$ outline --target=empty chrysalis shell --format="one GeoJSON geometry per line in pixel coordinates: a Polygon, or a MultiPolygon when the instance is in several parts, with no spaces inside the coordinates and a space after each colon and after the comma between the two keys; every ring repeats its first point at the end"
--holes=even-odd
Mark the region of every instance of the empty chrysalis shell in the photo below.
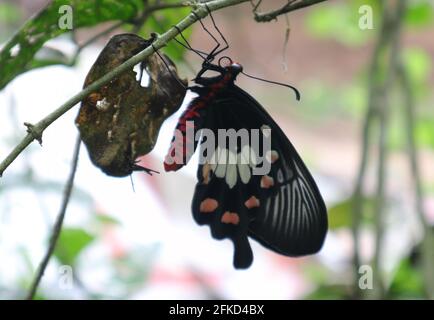
{"type": "MultiPolygon", "coordinates": [[[[87,148],[91,161],[104,172],[111,176],[120,177],[130,175],[132,171],[142,169],[135,164],[137,158],[150,152],[155,145],[159,130],[164,120],[178,110],[181,105],[186,93],[187,82],[178,77],[174,63],[166,55],[161,55],[165,62],[155,53],[142,62],[138,71],[131,69],[123,73],[96,91],[91,93],[82,101],[78,116],[75,121],[80,132],[81,138],[87,148]],[[148,85],[142,87],[140,79],[149,75],[148,85]]],[[[151,44],[154,38],[146,40],[134,34],[121,34],[112,37],[100,54],[85,79],[84,87],[86,87],[151,44]]]]}

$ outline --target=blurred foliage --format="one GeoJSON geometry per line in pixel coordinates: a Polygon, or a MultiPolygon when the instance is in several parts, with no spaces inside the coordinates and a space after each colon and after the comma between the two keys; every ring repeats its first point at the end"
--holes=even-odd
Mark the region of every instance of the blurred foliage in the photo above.
{"type": "MultiPolygon", "coordinates": [[[[53,49],[43,46],[47,41],[70,31],[59,27],[59,18],[65,14],[59,12],[59,6],[68,5],[72,6],[73,27],[74,31],[84,27],[92,27],[108,21],[121,21],[132,24],[133,20],[139,18],[148,5],[152,5],[154,2],[144,2],[140,0],[126,0],[122,1],[110,0],[55,0],[34,17],[26,22],[22,28],[7,42],[0,52],[0,67],[2,71],[0,79],[0,90],[18,75],[31,69],[57,64],[68,64],[68,59],[64,54],[53,49]]],[[[189,12],[189,8],[178,8],[174,10],[166,10],[162,13],[157,12],[150,16],[139,33],[148,37],[151,32],[165,31],[178,22],[189,12]]],[[[168,46],[166,52],[175,60],[181,60],[184,50],[182,46],[168,46]]],[[[7,6],[4,14],[12,10],[13,6],[7,6]]],[[[187,31],[183,34],[188,37],[191,31],[187,31]]],[[[176,2],[171,0],[167,3],[176,2]]]]}
{"type": "Polygon", "coordinates": [[[160,246],[156,244],[145,247],[138,247],[129,251],[126,255],[122,256],[115,260],[113,262],[115,273],[113,284],[123,288],[124,293],[119,297],[124,297],[132,294],[143,287],[147,280],[152,269],[152,265],[160,246]]]}
{"type": "MultiPolygon", "coordinates": [[[[383,1],[373,0],[347,1],[331,2],[328,6],[312,7],[307,13],[305,25],[310,33],[318,39],[333,40],[345,47],[352,47],[356,50],[371,48],[378,34],[381,23],[381,17],[379,13],[379,5],[383,5],[383,1]],[[359,10],[361,5],[370,5],[373,9],[374,30],[361,30],[358,25],[360,15],[359,10]]],[[[360,71],[355,79],[338,85],[331,85],[313,80],[305,84],[303,109],[298,114],[301,118],[306,117],[311,121],[343,120],[360,121],[366,111],[368,95],[367,86],[369,67],[368,62],[360,71]]],[[[433,72],[433,57],[427,50],[413,45],[404,45],[402,59],[408,74],[415,101],[415,112],[417,119],[415,126],[417,148],[434,148],[434,109],[432,108],[434,97],[432,90],[433,72]]],[[[423,289],[423,277],[419,268],[410,257],[404,257],[396,268],[386,296],[390,299],[421,299],[425,297],[423,289]]],[[[434,5],[431,0],[409,1],[404,21],[405,32],[410,35],[424,28],[434,28],[434,5]]],[[[331,270],[327,277],[317,277],[314,272],[307,273],[308,278],[318,285],[317,289],[305,297],[309,299],[342,299],[351,298],[351,285],[334,284],[331,270]]],[[[402,101],[395,99],[390,115],[388,145],[395,151],[404,151],[407,147],[407,137],[404,128],[403,108],[402,101]]],[[[328,208],[330,229],[351,228],[352,206],[351,198],[345,198],[328,208]]],[[[374,199],[369,197],[364,199],[365,214],[363,224],[373,224],[374,210],[374,199]]],[[[344,282],[349,279],[340,275],[340,282],[344,282]]],[[[381,61],[384,66],[387,61],[381,61]]]]}
{"type": "Polygon", "coordinates": [[[64,15],[58,12],[61,5],[70,5],[73,9],[73,26],[74,30],[84,27],[93,26],[105,21],[118,20],[127,21],[135,17],[136,13],[141,9],[142,1],[138,0],[128,0],[120,2],[113,0],[55,0],[34,17],[26,22],[23,26],[2,49],[0,53],[0,69],[3,71],[0,79],[0,89],[21,73],[29,69],[35,54],[43,45],[47,41],[69,31],[68,29],[61,29],[58,24],[60,16],[64,15]]]}
{"type": "MultiPolygon", "coordinates": [[[[122,21],[124,29],[135,31],[147,39],[152,32],[163,33],[176,24],[190,12],[191,8],[178,8],[152,12],[144,22],[140,20],[149,6],[163,2],[156,0],[143,1],[139,0],[54,0],[19,28],[22,22],[22,15],[18,5],[11,3],[0,3],[0,41],[14,32],[13,37],[0,48],[0,90],[17,76],[31,69],[57,64],[72,65],[77,61],[61,51],[46,45],[48,41],[61,35],[77,31],[79,29],[92,27],[102,33],[107,27],[101,24],[110,21],[122,21]],[[72,5],[73,31],[60,29],[58,23],[64,12],[58,13],[61,5],[72,5]]],[[[95,243],[95,239],[108,228],[118,226],[120,222],[115,218],[102,214],[94,214],[91,223],[92,232],[78,227],[63,227],[53,255],[61,264],[76,267],[83,252],[95,243]]],[[[129,250],[122,256],[113,258],[111,267],[113,271],[113,286],[122,291],[116,298],[126,298],[145,283],[158,246],[134,250],[129,250]]],[[[64,184],[57,181],[41,181],[34,173],[32,168],[28,167],[17,176],[9,176],[0,186],[1,197],[12,190],[27,188],[45,193],[61,193],[64,184]]],[[[70,201],[77,201],[84,206],[93,207],[92,198],[84,191],[76,188],[70,201]]],[[[165,47],[164,51],[175,61],[182,60],[185,48],[175,43],[165,47]]],[[[27,289],[34,273],[33,264],[27,256],[27,252],[23,249],[23,258],[29,269],[29,274],[22,278],[20,288],[27,289]]],[[[87,291],[75,270],[74,274],[77,284],[85,293],[94,298],[108,297],[106,292],[100,294],[87,291]]],[[[24,296],[25,293],[18,291],[11,294],[16,298],[24,296]]],[[[39,292],[35,299],[45,299],[44,292],[39,292]]],[[[182,32],[187,39],[191,33],[191,29],[182,32]]],[[[165,3],[179,3],[175,0],[166,0],[165,3]]],[[[5,290],[9,289],[0,287],[0,293],[5,290]]],[[[13,143],[19,136],[12,139],[13,143]]]]}
{"type": "MultiPolygon", "coordinates": [[[[348,213],[352,211],[353,202],[353,198],[348,198],[328,208],[329,228],[332,230],[340,228],[350,228],[352,224],[352,215],[348,213]]],[[[362,223],[367,224],[372,224],[374,215],[375,203],[374,198],[364,198],[363,202],[365,206],[364,210],[364,214],[363,218],[362,223]]]]}
{"type": "MultiPolygon", "coordinates": [[[[139,0],[53,0],[51,4],[26,23],[2,49],[0,53],[0,90],[18,75],[30,69],[65,62],[65,55],[61,52],[44,46],[45,42],[69,31],[58,28],[59,5],[70,4],[74,7],[74,29],[98,26],[101,22],[114,21],[123,21],[127,23],[140,16],[146,2],[139,0]]],[[[306,28],[318,39],[333,40],[344,46],[354,47],[360,50],[365,48],[375,40],[380,20],[377,0],[353,0],[336,3],[331,2],[326,6],[318,7],[314,6],[306,12],[306,28]],[[360,30],[358,24],[360,16],[359,9],[361,5],[371,5],[374,10],[374,30],[360,30]]],[[[358,118],[365,112],[367,97],[366,85],[367,71],[362,69],[355,80],[338,87],[328,86],[322,82],[307,83],[303,108],[299,108],[301,115],[324,121],[327,117],[358,118]]],[[[416,128],[417,144],[421,146],[434,148],[434,111],[432,107],[432,58],[423,48],[405,48],[403,57],[418,104],[417,113],[419,117],[416,128]]],[[[135,290],[146,281],[155,253],[155,248],[144,249],[139,248],[113,260],[114,274],[114,283],[122,288],[122,293],[124,297],[135,290]]],[[[66,227],[62,231],[54,254],[61,264],[76,265],[81,253],[92,244],[102,229],[97,230],[94,234],[80,228],[66,227]]],[[[410,257],[405,257],[397,267],[389,289],[389,298],[423,298],[423,279],[418,269],[410,257]]],[[[306,297],[309,299],[341,299],[350,297],[351,288],[347,285],[330,284],[329,271],[322,265],[321,269],[305,267],[306,276],[319,285],[317,289],[306,297]]],[[[154,12],[137,33],[147,38],[151,32],[164,32],[190,12],[188,8],[154,12]]],[[[410,1],[405,20],[405,27],[409,30],[428,27],[434,25],[434,7],[431,0],[424,1],[410,1]]],[[[344,199],[329,208],[330,229],[344,228],[351,225],[351,199],[344,199]]],[[[13,29],[22,15],[15,5],[8,3],[0,3],[0,30],[13,29]]],[[[391,126],[390,145],[395,148],[403,148],[406,140],[402,128],[402,122],[392,121],[391,126]]],[[[172,41],[164,50],[175,61],[181,60],[185,49],[172,41]]],[[[111,217],[98,214],[95,218],[100,227],[118,225],[119,221],[111,217]]],[[[373,198],[366,198],[365,203],[368,214],[363,223],[370,223],[373,216],[373,198]]],[[[34,185],[47,190],[62,190],[58,184],[48,182],[43,185],[33,181],[34,185]]],[[[182,33],[188,38],[191,32],[191,28],[182,33]]],[[[0,185],[0,192],[4,191],[4,185],[0,185]]],[[[166,2],[175,3],[179,0],[169,0],[166,2]]],[[[402,107],[397,105],[396,110],[402,107]]]]}
{"type": "Polygon", "coordinates": [[[425,97],[432,92],[430,85],[429,86],[430,77],[432,74],[433,67],[432,62],[432,57],[424,50],[420,48],[405,48],[403,54],[404,64],[406,68],[409,75],[411,84],[417,98],[421,98],[425,97]]]}
{"type": "Polygon", "coordinates": [[[363,5],[370,5],[373,9],[373,13],[374,29],[377,25],[377,21],[379,21],[378,10],[378,2],[374,0],[355,0],[338,3],[330,3],[328,6],[314,7],[308,12],[306,19],[306,25],[309,31],[315,36],[322,39],[332,39],[348,46],[359,46],[365,44],[367,40],[372,39],[374,35],[372,32],[362,31],[359,27],[359,21],[360,17],[359,8],[363,5]]]}
{"type": "MultiPolygon", "coordinates": [[[[358,9],[365,5],[370,6],[373,10],[373,14],[374,30],[378,28],[381,17],[379,15],[379,6],[380,2],[376,0],[353,0],[337,3],[330,3],[328,6],[314,7],[308,12],[306,19],[306,25],[312,34],[319,38],[335,40],[347,46],[359,46],[363,45],[369,40],[374,39],[374,34],[368,30],[361,30],[359,27],[359,20],[361,16],[358,9]]],[[[420,1],[410,1],[405,18],[405,22],[406,26],[415,27],[426,27],[434,23],[434,8],[430,0],[420,1]]]]}
{"type": "Polygon", "coordinates": [[[416,27],[426,27],[434,24],[434,8],[433,4],[431,0],[421,0],[417,1],[410,1],[409,6],[406,13],[405,22],[407,26],[416,27]]]}
{"type": "Polygon", "coordinates": [[[320,285],[315,291],[311,293],[304,297],[304,299],[311,300],[336,300],[349,299],[351,290],[350,286],[336,285],[320,285]]]}
{"type": "Polygon", "coordinates": [[[11,3],[0,3],[0,42],[3,42],[8,35],[14,30],[19,27],[19,22],[21,19],[21,13],[19,9],[15,4],[11,3]]]}
{"type": "MultiPolygon", "coordinates": [[[[178,8],[175,10],[166,10],[158,12],[158,11],[154,14],[146,21],[141,29],[138,34],[146,38],[150,37],[149,36],[150,32],[162,33],[168,30],[174,25],[176,25],[179,21],[190,13],[191,9],[187,7],[183,8],[178,8]]],[[[163,50],[170,58],[176,62],[183,60],[183,56],[185,51],[185,48],[171,40],[163,50]]],[[[187,28],[189,29],[183,31],[183,36],[188,39],[192,32],[192,28],[187,28]]],[[[179,3],[179,0],[167,0],[166,3],[179,3]]]]}
{"type": "Polygon", "coordinates": [[[99,224],[103,226],[110,226],[119,225],[120,223],[118,220],[110,216],[103,214],[97,214],[96,216],[96,220],[98,223],[99,224]]]}
{"type": "Polygon", "coordinates": [[[389,298],[398,299],[424,299],[424,294],[423,277],[419,269],[412,262],[410,258],[406,258],[401,261],[396,270],[395,275],[390,286],[389,293],[389,298]]]}
{"type": "Polygon", "coordinates": [[[19,10],[18,7],[11,3],[0,3],[0,23],[5,25],[12,24],[16,24],[17,21],[20,20],[21,15],[19,10]]]}
{"type": "MultiPolygon", "coordinates": [[[[314,7],[309,10],[305,21],[308,31],[317,38],[324,39],[332,39],[346,46],[365,47],[372,42],[377,34],[380,18],[378,12],[378,0],[364,1],[358,0],[345,2],[332,3],[328,6],[314,7]],[[358,26],[358,20],[360,16],[359,9],[360,5],[369,5],[373,7],[374,30],[361,30],[358,26]]],[[[364,113],[366,109],[367,99],[366,85],[368,68],[363,68],[359,73],[357,78],[350,82],[337,86],[328,86],[322,82],[312,81],[306,84],[302,110],[298,116],[314,120],[322,121],[332,118],[336,119],[351,118],[359,119],[364,113]]],[[[416,137],[418,146],[434,148],[434,111],[431,107],[434,99],[432,88],[433,64],[431,55],[421,47],[406,47],[403,51],[403,58],[405,67],[409,75],[411,84],[418,107],[417,111],[418,119],[416,126],[416,137]]],[[[410,30],[421,27],[428,27],[434,25],[434,7],[431,1],[410,1],[405,18],[405,27],[410,30]]],[[[406,145],[405,132],[402,128],[402,119],[390,122],[390,137],[389,144],[394,150],[403,149],[406,145]]],[[[394,109],[393,115],[396,119],[400,114],[402,106],[398,105],[394,109]]]]}
{"type": "Polygon", "coordinates": [[[84,230],[79,228],[63,228],[60,235],[56,248],[54,252],[54,256],[58,259],[61,264],[65,265],[74,266],[76,259],[83,249],[89,245],[93,241],[95,237],[84,230]]]}

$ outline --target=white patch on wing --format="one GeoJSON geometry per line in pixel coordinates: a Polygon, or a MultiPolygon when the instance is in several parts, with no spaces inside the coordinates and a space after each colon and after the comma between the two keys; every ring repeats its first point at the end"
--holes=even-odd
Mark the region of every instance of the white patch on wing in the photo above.
{"type": "Polygon", "coordinates": [[[224,178],[229,188],[234,188],[239,178],[243,184],[247,184],[250,180],[252,176],[252,168],[257,164],[256,152],[246,144],[239,153],[235,153],[226,149],[220,148],[220,146],[217,147],[213,155],[210,159],[210,170],[214,172],[216,177],[220,178],[224,178]]]}
{"type": "Polygon", "coordinates": [[[271,134],[271,130],[270,126],[263,124],[265,125],[262,125],[260,129],[261,129],[261,130],[264,135],[264,136],[269,137],[271,134]]]}
{"type": "Polygon", "coordinates": [[[228,150],[226,149],[221,149],[218,160],[217,167],[215,171],[216,176],[220,178],[224,178],[226,173],[226,168],[228,160],[227,158],[228,156],[228,150]]]}
{"type": "Polygon", "coordinates": [[[238,170],[241,180],[244,184],[247,184],[249,181],[251,177],[251,171],[250,167],[246,164],[239,163],[238,166],[238,170]]]}
{"type": "Polygon", "coordinates": [[[226,178],[226,183],[228,184],[229,188],[233,188],[235,185],[237,181],[237,165],[236,163],[237,157],[234,152],[229,151],[228,154],[228,161],[226,175],[225,180],[226,178]]]}
{"type": "Polygon", "coordinates": [[[217,166],[221,151],[221,150],[220,146],[217,146],[217,148],[214,153],[211,157],[209,162],[210,162],[212,172],[213,170],[214,172],[217,166]]]}

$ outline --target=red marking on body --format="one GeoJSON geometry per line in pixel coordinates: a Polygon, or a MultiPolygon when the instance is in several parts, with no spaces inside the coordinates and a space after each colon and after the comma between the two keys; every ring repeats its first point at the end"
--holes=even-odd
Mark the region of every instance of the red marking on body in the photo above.
{"type": "MultiPolygon", "coordinates": [[[[229,73],[226,73],[222,79],[222,80],[210,86],[210,91],[205,95],[200,96],[196,99],[194,104],[189,105],[180,118],[176,127],[180,131],[182,132],[182,137],[181,137],[183,145],[178,149],[182,149],[181,161],[178,159],[174,161],[173,157],[175,156],[171,149],[174,149],[174,144],[172,143],[169,149],[168,155],[165,158],[164,165],[165,171],[175,171],[182,167],[185,163],[184,159],[186,154],[186,146],[189,141],[186,137],[187,121],[192,120],[201,116],[199,110],[207,106],[217,93],[220,90],[233,78],[229,73]]],[[[195,124],[193,128],[197,128],[195,124]]]]}
{"type": "Polygon", "coordinates": [[[244,203],[247,208],[250,209],[257,207],[261,206],[260,205],[260,201],[254,196],[252,196],[244,203]]]}
{"type": "Polygon", "coordinates": [[[218,204],[217,200],[211,198],[207,198],[201,202],[200,206],[199,211],[203,213],[210,213],[216,210],[218,206],[218,204]]]}
{"type": "Polygon", "coordinates": [[[271,177],[266,175],[262,177],[261,180],[260,184],[261,188],[267,189],[273,186],[274,186],[274,179],[271,177]]]}
{"type": "Polygon", "coordinates": [[[221,221],[222,223],[238,225],[240,221],[239,215],[237,213],[233,212],[226,211],[223,215],[221,219],[221,221]]]}

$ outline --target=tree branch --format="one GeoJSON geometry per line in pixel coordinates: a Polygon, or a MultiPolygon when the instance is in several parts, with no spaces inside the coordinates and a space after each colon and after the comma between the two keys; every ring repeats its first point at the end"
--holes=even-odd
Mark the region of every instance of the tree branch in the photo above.
{"type": "Polygon", "coordinates": [[[415,192],[416,211],[420,222],[424,230],[424,238],[421,245],[421,266],[426,294],[428,299],[434,299],[434,235],[430,225],[426,217],[423,205],[423,196],[422,185],[418,161],[418,156],[415,138],[415,120],[416,122],[414,111],[415,107],[414,94],[411,85],[408,73],[405,68],[401,60],[400,62],[398,72],[404,104],[405,111],[404,118],[406,126],[405,130],[407,135],[407,149],[415,192]]]}
{"type": "Polygon", "coordinates": [[[362,143],[361,157],[354,190],[352,197],[352,222],[353,252],[353,268],[354,290],[354,298],[360,298],[361,294],[358,283],[359,275],[359,269],[361,265],[361,261],[359,251],[359,240],[360,226],[364,209],[363,204],[364,199],[363,194],[364,183],[369,157],[369,149],[371,142],[371,133],[373,122],[377,116],[377,106],[380,93],[378,89],[378,72],[380,65],[381,54],[387,44],[386,30],[384,20],[383,21],[379,36],[374,48],[370,64],[368,78],[368,105],[364,120],[361,139],[362,143]]]}
{"type": "Polygon", "coordinates": [[[76,141],[73,154],[73,158],[72,162],[71,169],[65,188],[62,202],[59,214],[53,227],[53,230],[50,239],[49,246],[45,255],[42,261],[39,266],[35,277],[29,290],[27,298],[29,300],[33,299],[46,268],[54,251],[61,232],[62,227],[67,208],[69,202],[73,187],[75,175],[77,168],[78,163],[79,153],[81,142],[80,136],[78,134],[76,141]]]}
{"type": "Polygon", "coordinates": [[[379,152],[377,180],[377,188],[375,198],[375,252],[373,263],[375,289],[373,293],[377,298],[381,298],[385,293],[381,267],[384,212],[386,171],[387,145],[387,138],[390,94],[397,71],[400,48],[399,45],[402,17],[405,10],[405,0],[399,0],[396,8],[384,5],[382,9],[382,24],[378,40],[375,46],[369,74],[369,95],[368,108],[365,119],[362,138],[362,156],[353,197],[353,223],[352,227],[354,246],[353,260],[355,297],[360,297],[360,290],[358,290],[358,271],[360,266],[359,247],[359,229],[363,211],[363,184],[366,173],[370,140],[370,131],[374,120],[379,120],[379,152]],[[383,66],[379,61],[385,60],[389,63],[383,66]]]}
{"type": "MultiPolygon", "coordinates": [[[[154,52],[153,47],[148,47],[123,63],[72,97],[57,109],[41,120],[37,123],[31,126],[29,132],[22,140],[0,164],[0,177],[11,163],[12,163],[25,148],[37,138],[41,137],[45,129],[61,116],[90,94],[109,82],[113,79],[142,61],[154,52]]],[[[196,15],[202,19],[208,15],[207,5],[210,11],[215,11],[226,7],[233,6],[250,0],[213,0],[204,4],[198,3],[194,5],[194,13],[191,13],[176,25],[181,32],[196,22],[196,15]]],[[[166,32],[158,37],[153,44],[156,50],[164,47],[167,43],[178,35],[178,31],[174,26],[166,32]]]]}
{"type": "Polygon", "coordinates": [[[326,0],[302,0],[298,2],[294,1],[288,1],[288,3],[279,9],[263,13],[254,13],[254,17],[257,22],[268,22],[272,20],[276,20],[278,16],[300,9],[316,4],[321,2],[328,1],[326,0]]]}

